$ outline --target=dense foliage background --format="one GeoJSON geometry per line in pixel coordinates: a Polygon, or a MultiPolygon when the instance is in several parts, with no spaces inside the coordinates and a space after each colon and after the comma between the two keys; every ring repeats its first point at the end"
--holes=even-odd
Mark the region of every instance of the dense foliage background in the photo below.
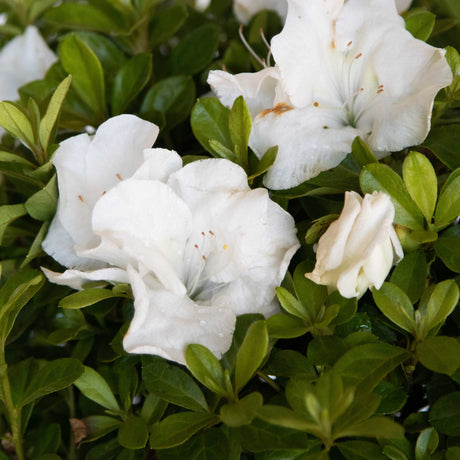
{"type": "MultiPolygon", "coordinates": [[[[295,459],[460,460],[460,311],[457,307],[460,266],[460,230],[455,219],[460,213],[460,55],[460,3],[456,0],[418,0],[405,15],[407,28],[417,37],[439,47],[449,46],[447,57],[455,76],[452,85],[439,93],[434,107],[432,129],[424,144],[412,149],[424,155],[400,151],[378,163],[364,143],[355,141],[352,152],[341,165],[292,190],[273,192],[271,196],[295,217],[301,247],[278,294],[284,312],[265,321],[260,314],[239,317],[232,346],[220,362],[201,346],[190,347],[187,356],[190,370],[154,356],[127,355],[120,344],[134,310],[129,286],[90,286],[79,293],[46,282],[40,266],[61,270],[57,263],[43,253],[40,246],[56,209],[57,198],[56,176],[50,159],[60,141],[121,113],[134,113],[162,128],[155,146],[177,150],[187,162],[212,155],[228,157],[246,166],[252,187],[261,186],[261,176],[269,165],[235,155],[231,132],[236,123],[248,128],[242,101],[229,110],[214,99],[197,99],[210,94],[206,81],[209,70],[225,68],[233,74],[261,68],[241,42],[231,0],[214,0],[203,14],[182,0],[91,0],[85,1],[3,0],[0,9],[8,15],[0,30],[3,43],[34,23],[59,57],[44,79],[22,86],[18,103],[0,102],[0,124],[8,131],[0,147],[0,241],[1,276],[0,301],[0,458],[60,459],[229,459],[286,460],[295,459]],[[397,230],[406,254],[379,292],[367,292],[359,301],[346,299],[305,279],[304,274],[315,266],[314,242],[342,209],[344,191],[366,192],[385,190],[395,202],[397,230]],[[432,209],[421,197],[426,191],[432,209]]],[[[260,29],[268,40],[283,28],[275,12],[259,12],[242,31],[251,47],[261,56],[268,54],[260,29]]]]}

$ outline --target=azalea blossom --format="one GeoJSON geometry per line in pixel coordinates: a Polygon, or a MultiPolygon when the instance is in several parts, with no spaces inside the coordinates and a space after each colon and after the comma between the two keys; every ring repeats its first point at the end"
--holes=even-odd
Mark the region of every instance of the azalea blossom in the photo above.
{"type": "Polygon", "coordinates": [[[231,106],[236,97],[244,95],[253,117],[253,127],[250,138],[250,146],[260,159],[270,146],[279,145],[277,160],[263,179],[266,186],[275,189],[286,189],[297,185],[340,163],[350,151],[353,139],[358,135],[367,142],[379,158],[409,146],[421,143],[429,132],[432,106],[436,93],[452,81],[452,73],[444,56],[445,52],[414,38],[405,28],[404,20],[399,16],[393,0],[314,0],[288,0],[288,13],[284,30],[272,39],[271,48],[275,64],[258,72],[233,75],[223,71],[211,71],[207,81],[224,105],[231,106]]]}
{"type": "MultiPolygon", "coordinates": [[[[258,312],[268,316],[278,310],[274,290],[282,281],[292,256],[299,246],[293,218],[270,199],[265,189],[250,190],[246,174],[242,168],[226,160],[214,159],[198,161],[183,167],[178,153],[161,149],[144,149],[144,162],[129,178],[113,184],[102,195],[99,188],[92,195],[95,200],[89,215],[80,211],[73,223],[90,221],[90,227],[85,230],[86,246],[76,249],[77,257],[90,262],[85,269],[72,269],[60,274],[44,270],[51,281],[80,289],[86,281],[101,279],[131,283],[134,298],[135,314],[123,343],[127,352],[156,354],[183,364],[186,345],[200,342],[219,357],[230,347],[237,314],[258,312]]],[[[58,247],[60,234],[55,231],[47,236],[47,246],[58,247]]],[[[99,176],[110,178],[114,165],[106,165],[110,172],[99,170],[99,176]]],[[[92,171],[87,167],[85,175],[92,171]]]]}
{"type": "Polygon", "coordinates": [[[402,248],[393,226],[395,210],[388,195],[380,192],[365,195],[363,199],[355,192],[346,192],[344,207],[338,220],[334,221],[320,238],[316,253],[317,261],[313,272],[305,275],[317,284],[326,285],[338,290],[341,295],[346,298],[361,297],[368,288],[372,286],[380,289],[392,266],[404,257],[402,248]]]}
{"type": "MultiPolygon", "coordinates": [[[[93,231],[91,225],[92,212],[95,204],[101,196],[122,180],[131,177],[144,162],[144,150],[150,148],[158,135],[159,130],[157,126],[132,115],[122,115],[111,118],[100,126],[93,137],[86,134],[77,135],[63,141],[55,153],[52,160],[57,172],[59,192],[59,200],[56,214],[52,222],[48,233],[42,245],[43,249],[61,264],[71,269],[85,269],[106,268],[108,264],[80,255],[81,251],[96,247],[100,242],[100,238],[93,231]]],[[[78,288],[80,284],[78,275],[74,287],[78,288]]],[[[71,272],[66,275],[69,285],[71,272]]]]}
{"type": "Polygon", "coordinates": [[[56,55],[49,48],[36,27],[32,26],[28,26],[23,34],[16,37],[9,41],[0,51],[0,100],[15,100],[19,98],[18,88],[32,81],[44,78],[46,73],[50,67],[57,59],[56,55]]]}
{"type": "Polygon", "coordinates": [[[395,0],[397,10],[400,14],[408,10],[412,2],[412,0],[395,0]]]}

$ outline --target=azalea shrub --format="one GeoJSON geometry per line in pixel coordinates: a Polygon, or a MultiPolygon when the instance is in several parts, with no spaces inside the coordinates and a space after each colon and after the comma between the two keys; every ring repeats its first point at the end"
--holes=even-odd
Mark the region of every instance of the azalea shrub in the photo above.
{"type": "Polygon", "coordinates": [[[0,460],[154,459],[229,460],[460,460],[460,59],[460,4],[455,0],[6,0],[0,3],[0,460]]]}

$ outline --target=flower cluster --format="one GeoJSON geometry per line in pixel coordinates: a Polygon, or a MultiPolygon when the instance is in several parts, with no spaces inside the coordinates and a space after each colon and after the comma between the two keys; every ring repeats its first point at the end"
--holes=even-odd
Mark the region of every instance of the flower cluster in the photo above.
{"type": "Polygon", "coordinates": [[[198,343],[207,346],[218,358],[230,347],[237,314],[260,313],[269,316],[276,312],[275,289],[282,281],[292,256],[299,246],[292,217],[271,200],[264,189],[249,190],[246,173],[238,166],[226,160],[213,159],[197,161],[183,167],[181,158],[173,151],[150,148],[159,132],[156,126],[131,115],[122,115],[108,120],[100,126],[92,139],[86,133],[70,138],[60,144],[53,161],[58,173],[59,191],[58,210],[43,245],[44,250],[69,269],[61,275],[44,269],[50,281],[80,289],[85,282],[97,280],[130,283],[134,295],[135,314],[124,340],[124,347],[128,352],[156,354],[184,364],[184,350],[189,343],[198,343]]]}

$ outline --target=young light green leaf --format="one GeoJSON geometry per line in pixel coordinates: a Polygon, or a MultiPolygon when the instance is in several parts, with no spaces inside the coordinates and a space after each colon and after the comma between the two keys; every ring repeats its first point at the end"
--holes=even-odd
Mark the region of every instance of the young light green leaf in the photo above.
{"type": "Polygon", "coordinates": [[[438,373],[452,375],[456,370],[460,368],[460,343],[455,338],[442,336],[437,336],[435,337],[429,337],[417,345],[416,353],[419,360],[426,368],[438,373]]]}
{"type": "Polygon", "coordinates": [[[103,436],[112,432],[120,426],[122,422],[119,419],[107,416],[101,415],[94,415],[92,416],[84,417],[83,421],[85,424],[87,431],[87,436],[84,441],[88,442],[96,440],[103,436]]]}
{"type": "Polygon", "coordinates": [[[315,434],[321,433],[319,427],[314,423],[308,421],[292,410],[282,406],[272,405],[265,405],[259,409],[257,413],[257,417],[269,423],[286,428],[309,432],[315,434]]]}
{"type": "Polygon", "coordinates": [[[59,307],[67,309],[78,309],[86,307],[97,303],[103,300],[120,296],[119,294],[115,294],[113,291],[105,289],[97,288],[89,288],[77,292],[65,297],[59,302],[59,307]]]}
{"type": "Polygon", "coordinates": [[[300,302],[288,291],[282,287],[278,287],[276,290],[277,297],[281,305],[285,311],[292,315],[310,323],[310,325],[312,321],[310,319],[301,302],[300,302]]]}
{"type": "Polygon", "coordinates": [[[267,320],[267,327],[270,338],[294,338],[303,335],[308,331],[310,327],[306,325],[304,321],[297,317],[291,316],[284,314],[277,314],[270,316],[267,320]]]}
{"type": "Polygon", "coordinates": [[[215,414],[200,412],[182,412],[168,416],[159,423],[153,425],[151,430],[150,445],[151,449],[164,449],[176,446],[182,444],[186,441],[194,434],[202,429],[212,426],[219,422],[219,417],[215,414]]]}
{"type": "Polygon", "coordinates": [[[453,171],[445,183],[441,191],[435,214],[435,224],[437,228],[442,228],[448,225],[460,215],[460,168],[453,171]]]}
{"type": "Polygon", "coordinates": [[[385,165],[377,163],[373,163],[365,166],[362,171],[360,177],[360,183],[363,193],[371,193],[376,190],[381,191],[389,195],[395,208],[395,217],[394,222],[414,230],[424,228],[424,217],[418,207],[409,194],[400,176],[389,167],[385,165]]]}
{"type": "Polygon", "coordinates": [[[53,94],[49,103],[45,114],[40,122],[39,129],[39,138],[42,148],[46,151],[47,149],[58,118],[65,98],[71,83],[72,77],[70,74],[59,85],[53,94]]]}
{"type": "Polygon", "coordinates": [[[428,11],[417,11],[408,15],[405,20],[406,28],[414,37],[420,40],[425,41],[429,38],[433,30],[435,24],[436,16],[432,13],[428,11]]]}
{"type": "Polygon", "coordinates": [[[26,256],[20,266],[20,270],[21,269],[25,268],[30,262],[43,253],[42,243],[48,231],[51,222],[44,222],[40,228],[33,241],[26,256]]]}
{"type": "Polygon", "coordinates": [[[251,115],[244,99],[243,96],[239,96],[234,102],[229,114],[229,126],[230,136],[233,143],[237,161],[247,172],[248,169],[248,141],[252,126],[252,122],[251,115]]]}
{"type": "Polygon", "coordinates": [[[269,340],[266,322],[264,321],[257,321],[252,323],[247,332],[244,340],[238,352],[235,367],[235,392],[238,393],[254,374],[262,363],[267,353],[268,349],[269,340]]]}
{"type": "Polygon", "coordinates": [[[453,280],[445,280],[435,286],[426,305],[426,310],[424,313],[426,324],[428,331],[441,323],[443,323],[448,316],[452,313],[458,302],[459,298],[459,289],[457,283],[453,280]]]}
{"type": "Polygon", "coordinates": [[[4,128],[9,134],[18,139],[31,150],[33,150],[35,145],[34,133],[30,122],[25,113],[17,107],[14,103],[6,101],[0,101],[0,126],[4,128]]]}
{"type": "Polygon", "coordinates": [[[404,291],[396,285],[389,283],[384,283],[379,290],[373,290],[374,301],[383,314],[393,322],[403,329],[415,336],[415,321],[413,304],[404,291]]]}
{"type": "Polygon", "coordinates": [[[73,76],[71,86],[85,104],[95,112],[95,118],[98,119],[105,113],[105,87],[103,70],[100,62],[96,55],[88,45],[80,38],[74,34],[68,34],[62,42],[59,48],[59,53],[62,65],[65,71],[73,76]]]}
{"type": "Polygon", "coordinates": [[[248,180],[250,181],[263,174],[272,166],[276,159],[278,152],[278,146],[275,146],[268,149],[260,160],[257,162],[255,170],[248,176],[248,180]]]}
{"type": "Polygon", "coordinates": [[[349,426],[339,433],[335,434],[336,437],[344,437],[353,436],[379,438],[400,438],[404,436],[404,429],[402,425],[400,425],[389,418],[381,417],[375,417],[349,426]]]}
{"type": "Polygon", "coordinates": [[[148,391],[165,400],[181,407],[196,411],[205,411],[209,409],[205,398],[200,388],[186,372],[179,368],[168,363],[163,359],[156,357],[150,357],[143,359],[142,375],[144,383],[148,391]]]}
{"type": "Polygon", "coordinates": [[[215,393],[225,396],[228,394],[225,378],[224,371],[220,363],[214,355],[204,346],[197,344],[192,344],[187,347],[185,355],[186,362],[189,369],[193,376],[205,386],[215,393]]]}
{"type": "Polygon", "coordinates": [[[27,211],[24,204],[17,204],[15,205],[6,205],[0,206],[0,245],[2,242],[4,233],[9,224],[15,220],[27,214],[27,211]]]}
{"type": "Polygon", "coordinates": [[[435,209],[437,197],[437,179],[436,174],[432,165],[425,155],[412,151],[406,158],[403,164],[403,174],[404,182],[409,193],[422,212],[428,223],[430,223],[435,209]]]}
{"type": "Polygon", "coordinates": [[[126,62],[119,70],[115,77],[112,92],[111,103],[113,115],[118,115],[124,112],[128,106],[141,91],[149,81],[152,71],[152,54],[143,53],[136,55],[126,62]]]}
{"type": "Polygon", "coordinates": [[[104,378],[96,371],[90,367],[86,366],[85,365],[83,374],[75,381],[75,386],[89,399],[109,410],[113,412],[119,412],[120,408],[111,389],[104,378]]]}

